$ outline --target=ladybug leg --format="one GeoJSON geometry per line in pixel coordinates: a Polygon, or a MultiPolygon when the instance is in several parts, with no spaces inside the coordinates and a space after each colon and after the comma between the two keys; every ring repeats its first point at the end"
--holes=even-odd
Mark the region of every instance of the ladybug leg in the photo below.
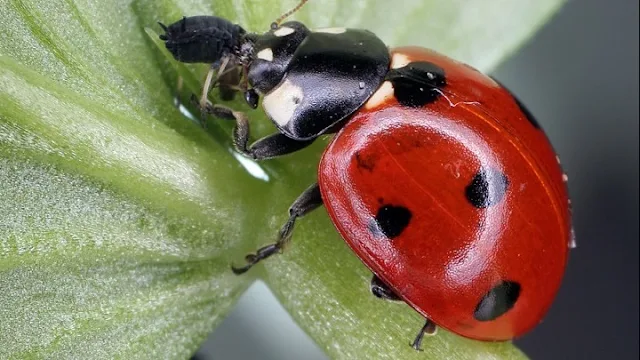
{"type": "Polygon", "coordinates": [[[436,324],[431,321],[430,319],[426,319],[425,323],[419,332],[411,345],[414,350],[418,351],[422,351],[421,346],[422,341],[425,335],[432,335],[436,333],[437,329],[436,324]]]}
{"type": "Polygon", "coordinates": [[[258,249],[255,254],[248,254],[245,258],[247,264],[241,267],[232,266],[232,271],[238,275],[248,271],[252,266],[265,259],[279,252],[290,242],[296,219],[305,215],[323,204],[318,184],[316,183],[305,190],[294,202],[289,209],[289,218],[279,231],[278,238],[276,242],[258,249]]]}
{"type": "MultiPolygon", "coordinates": [[[[380,279],[374,274],[371,281],[371,290],[372,294],[378,298],[385,300],[392,301],[402,301],[402,299],[387,285],[380,279]]],[[[437,328],[435,324],[430,319],[426,319],[425,323],[417,335],[414,340],[410,345],[417,351],[423,351],[420,347],[423,339],[425,335],[432,335],[436,333],[437,328]]]]}
{"type": "Polygon", "coordinates": [[[220,90],[220,96],[222,100],[227,101],[233,100],[235,93],[239,90],[245,90],[239,88],[241,72],[236,62],[230,56],[226,56],[218,62],[212,63],[207,73],[199,100],[195,100],[195,95],[192,95],[192,102],[197,104],[201,111],[202,118],[201,120],[203,127],[206,127],[204,119],[206,113],[205,109],[208,102],[208,97],[210,90],[214,87],[218,86],[220,90]]]}
{"type": "Polygon", "coordinates": [[[304,141],[295,140],[288,137],[281,133],[277,133],[263,138],[248,146],[250,134],[248,117],[245,113],[239,112],[220,105],[214,105],[207,101],[204,110],[205,112],[219,118],[237,121],[233,133],[235,149],[245,156],[254,160],[263,160],[288,154],[302,149],[312,144],[315,139],[304,141]]]}
{"type": "Polygon", "coordinates": [[[401,298],[380,279],[374,274],[371,281],[370,287],[372,294],[376,297],[384,300],[395,301],[401,301],[401,298]]]}
{"type": "MultiPolygon", "coordinates": [[[[374,274],[371,283],[371,291],[373,295],[381,299],[391,301],[402,301],[402,299],[387,285],[380,279],[374,274]]],[[[426,319],[425,323],[418,333],[414,340],[411,344],[412,348],[418,351],[422,351],[421,346],[422,341],[425,335],[434,335],[437,329],[436,324],[431,321],[430,319],[426,319]]]]}

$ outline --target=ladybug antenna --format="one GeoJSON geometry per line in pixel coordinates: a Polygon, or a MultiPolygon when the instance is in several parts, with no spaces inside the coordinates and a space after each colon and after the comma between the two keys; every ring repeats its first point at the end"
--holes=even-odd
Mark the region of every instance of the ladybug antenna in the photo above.
{"type": "Polygon", "coordinates": [[[282,21],[296,12],[309,0],[301,0],[298,4],[297,6],[283,14],[271,24],[271,29],[277,29],[282,21]]]}

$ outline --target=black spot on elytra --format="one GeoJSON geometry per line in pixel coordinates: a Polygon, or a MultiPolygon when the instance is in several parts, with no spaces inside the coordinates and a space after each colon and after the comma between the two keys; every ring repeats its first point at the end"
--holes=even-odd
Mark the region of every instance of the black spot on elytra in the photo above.
{"type": "Polygon", "coordinates": [[[441,67],[429,62],[412,62],[403,67],[395,69],[391,69],[387,75],[386,79],[392,83],[394,90],[394,95],[400,104],[411,107],[420,107],[433,102],[438,99],[441,94],[437,89],[443,88],[446,84],[445,73],[441,67]]]}
{"type": "Polygon", "coordinates": [[[374,168],[377,161],[378,160],[374,157],[370,155],[363,155],[359,152],[356,152],[355,155],[356,165],[357,163],[358,168],[364,169],[369,171],[373,171],[374,168]]]}
{"type": "Polygon", "coordinates": [[[519,99],[515,94],[513,94],[510,90],[497,80],[496,79],[492,77],[493,80],[501,86],[504,90],[508,92],[520,109],[530,123],[537,129],[541,129],[540,125],[533,115],[527,108],[519,99]]]}
{"type": "Polygon", "coordinates": [[[475,319],[479,321],[491,321],[503,315],[513,307],[518,299],[521,291],[521,287],[519,283],[510,281],[503,281],[485,294],[478,304],[474,312],[475,319]]]}
{"type": "Polygon", "coordinates": [[[467,187],[465,189],[465,195],[468,201],[476,208],[485,208],[496,204],[502,200],[506,192],[509,182],[506,176],[496,169],[481,169],[474,177],[467,187]]]}
{"type": "Polygon", "coordinates": [[[392,239],[400,235],[408,225],[411,219],[412,215],[411,211],[407,208],[402,206],[396,206],[387,204],[380,207],[370,228],[375,231],[380,231],[385,236],[390,239],[392,239]]]}

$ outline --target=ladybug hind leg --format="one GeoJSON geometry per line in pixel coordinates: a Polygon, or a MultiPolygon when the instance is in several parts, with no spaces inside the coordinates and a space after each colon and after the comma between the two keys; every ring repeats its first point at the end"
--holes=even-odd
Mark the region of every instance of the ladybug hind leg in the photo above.
{"type": "MultiPolygon", "coordinates": [[[[374,274],[371,283],[371,291],[373,295],[380,299],[392,301],[403,301],[395,292],[379,278],[374,274]]],[[[422,341],[425,335],[431,335],[435,334],[437,329],[436,324],[429,319],[426,319],[425,323],[416,336],[413,342],[409,345],[417,351],[422,351],[421,346],[422,341]]]]}
{"type": "Polygon", "coordinates": [[[253,254],[248,254],[245,258],[247,264],[241,267],[232,266],[232,271],[236,274],[241,274],[249,270],[252,266],[265,259],[279,252],[290,242],[296,219],[305,215],[323,204],[318,184],[316,183],[305,190],[294,202],[289,209],[289,218],[279,231],[278,238],[276,242],[260,248],[253,254]]]}
{"type": "Polygon", "coordinates": [[[422,351],[421,346],[422,341],[425,335],[433,335],[437,332],[437,327],[435,323],[429,319],[426,319],[425,323],[418,333],[414,340],[411,344],[411,347],[417,351],[422,351]]]}

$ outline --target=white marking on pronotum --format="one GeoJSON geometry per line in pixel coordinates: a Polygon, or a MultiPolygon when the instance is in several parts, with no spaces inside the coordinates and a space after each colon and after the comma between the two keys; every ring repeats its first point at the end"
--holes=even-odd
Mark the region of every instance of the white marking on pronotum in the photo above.
{"type": "Polygon", "coordinates": [[[265,48],[257,53],[257,58],[268,61],[273,61],[273,52],[271,48],[265,48]]]}
{"type": "Polygon", "coordinates": [[[347,31],[346,28],[340,27],[333,27],[329,28],[322,28],[314,30],[316,32],[322,33],[339,34],[345,33],[347,31]]]}
{"type": "Polygon", "coordinates": [[[390,81],[385,81],[378,89],[369,99],[365,104],[365,109],[372,109],[377,107],[383,104],[390,98],[394,96],[394,90],[392,85],[390,81]]]}
{"type": "Polygon", "coordinates": [[[405,54],[399,53],[395,53],[392,55],[391,64],[391,68],[394,69],[401,68],[405,66],[411,62],[411,59],[405,54]]]}
{"type": "Polygon", "coordinates": [[[304,96],[302,89],[298,86],[295,85],[288,80],[284,80],[280,85],[263,97],[263,107],[267,114],[274,122],[280,126],[285,126],[291,119],[294,112],[301,102],[304,96]]]}
{"type": "Polygon", "coordinates": [[[563,182],[567,182],[568,180],[568,175],[566,174],[562,174],[562,178],[563,182]]]}
{"type": "Polygon", "coordinates": [[[283,26],[275,30],[273,34],[278,37],[283,37],[291,34],[295,32],[295,29],[289,27],[283,26]]]}

